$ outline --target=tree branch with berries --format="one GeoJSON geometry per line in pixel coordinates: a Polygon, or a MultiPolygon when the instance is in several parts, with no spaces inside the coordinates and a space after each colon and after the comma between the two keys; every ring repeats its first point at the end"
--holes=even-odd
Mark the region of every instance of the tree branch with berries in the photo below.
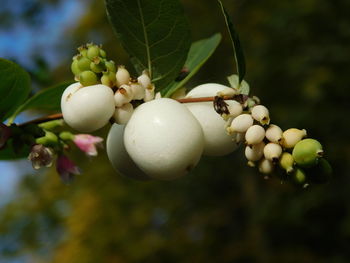
{"type": "Polygon", "coordinates": [[[325,158],[324,150],[320,142],[308,137],[305,129],[290,128],[285,130],[271,122],[269,109],[256,96],[250,96],[250,85],[244,80],[246,69],[242,46],[229,15],[220,1],[218,2],[224,18],[232,44],[237,75],[228,76],[228,85],[213,83],[202,84],[187,91],[185,85],[216,50],[221,40],[221,34],[216,34],[206,39],[191,43],[189,26],[180,2],[176,0],[167,0],[167,13],[162,8],[163,1],[157,0],[148,5],[145,13],[145,2],[137,0],[106,0],[106,13],[117,37],[129,54],[137,74],[133,77],[127,68],[108,57],[108,52],[100,45],[89,43],[78,48],[71,64],[72,80],[44,90],[28,98],[31,88],[29,74],[18,65],[5,59],[0,59],[0,92],[8,96],[0,108],[1,123],[0,130],[0,159],[28,158],[36,170],[56,163],[56,170],[64,182],[69,182],[82,171],[68,156],[72,146],[76,147],[88,156],[96,156],[98,148],[102,146],[104,139],[90,134],[108,125],[110,130],[106,139],[107,154],[112,166],[119,173],[137,180],[171,180],[185,175],[195,168],[202,156],[222,156],[232,153],[243,146],[248,166],[255,167],[267,178],[277,169],[284,174],[283,179],[305,187],[312,184],[327,182],[332,174],[331,166],[325,158]],[[56,114],[42,117],[20,124],[14,124],[17,114],[30,109],[61,111],[56,114]],[[133,19],[129,19],[131,14],[126,10],[135,10],[133,19]],[[79,132],[73,134],[69,128],[79,132]]]}

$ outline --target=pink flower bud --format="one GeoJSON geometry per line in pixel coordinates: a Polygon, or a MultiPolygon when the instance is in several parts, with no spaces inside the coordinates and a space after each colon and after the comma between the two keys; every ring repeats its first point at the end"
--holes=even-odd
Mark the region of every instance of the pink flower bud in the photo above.
{"type": "Polygon", "coordinates": [[[95,136],[93,136],[89,134],[77,134],[79,135],[75,135],[73,140],[76,145],[80,150],[84,152],[89,156],[97,156],[98,152],[97,151],[97,147],[102,147],[102,144],[103,138],[95,136]]]}
{"type": "Polygon", "coordinates": [[[57,159],[56,164],[56,169],[59,174],[61,178],[64,182],[69,182],[73,179],[74,175],[78,175],[81,174],[81,169],[72,162],[69,158],[64,155],[60,155],[57,159]]]}
{"type": "Polygon", "coordinates": [[[31,151],[28,157],[28,158],[32,163],[32,165],[34,169],[38,169],[42,167],[49,167],[52,165],[53,159],[53,152],[51,149],[44,146],[40,144],[35,144],[31,149],[31,151]]]}

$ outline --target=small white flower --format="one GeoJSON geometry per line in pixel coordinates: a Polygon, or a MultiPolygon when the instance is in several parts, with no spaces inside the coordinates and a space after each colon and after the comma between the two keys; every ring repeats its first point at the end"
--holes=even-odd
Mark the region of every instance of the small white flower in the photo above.
{"type": "Polygon", "coordinates": [[[264,154],[265,158],[269,160],[274,162],[278,161],[278,160],[282,153],[282,148],[279,144],[273,143],[268,143],[264,148],[264,154]]]}
{"type": "Polygon", "coordinates": [[[266,131],[266,138],[271,142],[276,143],[280,143],[282,139],[282,135],[283,131],[282,130],[279,126],[273,124],[272,123],[266,131]]]}
{"type": "Polygon", "coordinates": [[[134,110],[133,106],[131,103],[127,103],[121,106],[122,107],[117,107],[114,114],[114,118],[116,123],[119,124],[125,124],[128,122],[132,115],[134,110]]]}
{"type": "Polygon", "coordinates": [[[125,67],[121,65],[121,66],[118,67],[116,74],[116,83],[117,87],[121,87],[121,86],[129,83],[130,79],[130,75],[128,71],[125,67]]]}

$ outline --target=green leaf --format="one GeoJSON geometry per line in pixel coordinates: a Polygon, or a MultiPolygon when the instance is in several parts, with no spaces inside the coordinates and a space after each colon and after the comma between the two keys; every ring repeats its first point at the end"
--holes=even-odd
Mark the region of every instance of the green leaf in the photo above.
{"type": "Polygon", "coordinates": [[[16,111],[11,117],[9,121],[12,122],[18,114],[26,110],[33,109],[38,110],[57,111],[61,111],[60,103],[62,94],[67,87],[68,86],[74,82],[65,82],[60,84],[59,84],[49,88],[41,90],[19,107],[16,111]]]}
{"type": "Polygon", "coordinates": [[[222,38],[220,32],[208,38],[197,41],[192,44],[184,67],[190,72],[183,80],[179,81],[174,81],[165,88],[162,93],[165,97],[169,97],[175,92],[182,87],[188,82],[190,78],[194,76],[198,71],[211,56],[214,52],[218,46],[222,38]]]}
{"type": "Polygon", "coordinates": [[[0,58],[0,121],[4,121],[25,101],[28,96],[30,92],[30,88],[31,82],[29,74],[25,70],[15,63],[4,59],[0,58]]]}
{"type": "Polygon", "coordinates": [[[234,26],[230,17],[225,8],[220,0],[218,0],[218,2],[220,6],[225,19],[225,21],[231,40],[234,52],[235,62],[239,78],[239,84],[241,83],[244,78],[246,71],[245,59],[244,55],[240,41],[238,34],[235,30],[234,26]]]}
{"type": "Polygon", "coordinates": [[[174,80],[182,68],[187,56],[190,45],[190,30],[182,6],[178,0],[106,0],[106,4],[107,12],[110,22],[122,44],[132,58],[131,60],[140,75],[143,69],[148,69],[158,91],[167,86],[170,82],[174,80]]]}
{"type": "Polygon", "coordinates": [[[250,89],[249,84],[244,80],[243,79],[239,85],[239,80],[238,75],[234,74],[232,75],[227,77],[227,78],[229,82],[231,87],[237,89],[239,89],[238,90],[240,94],[249,95],[250,89]]]}
{"type": "Polygon", "coordinates": [[[29,154],[30,150],[29,146],[25,145],[17,152],[15,152],[12,144],[12,140],[9,140],[7,143],[6,147],[0,150],[0,160],[10,160],[26,158],[29,154]]]}

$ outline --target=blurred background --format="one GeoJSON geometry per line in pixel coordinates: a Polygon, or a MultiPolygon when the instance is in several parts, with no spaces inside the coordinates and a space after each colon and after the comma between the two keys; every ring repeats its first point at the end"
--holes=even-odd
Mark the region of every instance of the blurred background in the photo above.
{"type": "MultiPolygon", "coordinates": [[[[350,188],[349,166],[350,158],[349,119],[350,79],[349,75],[350,47],[350,0],[315,0],[275,1],[223,0],[239,32],[247,62],[247,80],[251,87],[251,94],[257,95],[270,110],[273,122],[285,129],[292,127],[306,128],[310,136],[319,140],[324,146],[327,157],[333,165],[334,177],[330,183],[305,189],[282,183],[277,176],[265,181],[255,169],[247,167],[242,148],[224,158],[203,158],[198,166],[189,176],[170,182],[137,182],[116,174],[111,167],[103,150],[97,158],[90,161],[76,151],[72,156],[85,172],[69,185],[63,184],[53,168],[35,172],[27,160],[12,162],[0,162],[0,262],[9,263],[36,262],[94,263],[125,262],[294,262],[341,263],[350,262],[350,188]]],[[[0,57],[14,60],[32,73],[34,91],[72,78],[70,71],[71,58],[79,45],[89,42],[102,43],[109,56],[119,64],[129,65],[128,57],[115,38],[104,11],[104,0],[3,0],[0,11],[0,57]]],[[[182,0],[191,25],[193,41],[208,37],[217,32],[223,33],[223,41],[216,52],[187,87],[208,82],[227,84],[226,77],[234,72],[233,55],[225,25],[216,1],[212,0],[182,0]]],[[[18,121],[35,117],[37,112],[23,114],[18,121]]],[[[98,134],[105,137],[109,127],[98,134]]]]}

